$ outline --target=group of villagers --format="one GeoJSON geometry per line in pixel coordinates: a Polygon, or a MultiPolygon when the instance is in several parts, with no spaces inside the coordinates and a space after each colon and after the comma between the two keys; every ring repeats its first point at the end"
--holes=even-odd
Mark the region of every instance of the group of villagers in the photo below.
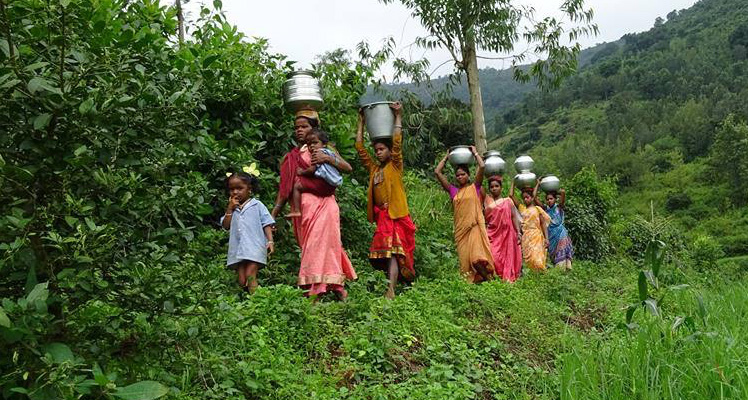
{"type": "Polygon", "coordinates": [[[435,169],[436,178],[452,200],[454,219],[454,233],[461,274],[468,282],[476,283],[493,279],[497,277],[509,282],[514,282],[521,276],[523,263],[532,270],[545,270],[549,252],[555,266],[566,270],[572,269],[573,247],[567,230],[564,225],[564,211],[566,200],[565,190],[546,193],[546,204],[542,204],[538,198],[539,179],[533,187],[521,188],[521,203],[516,194],[515,184],[512,180],[507,196],[502,197],[503,175],[488,176],[488,195],[483,188],[485,163],[474,147],[470,147],[477,164],[474,182],[470,178],[470,167],[466,165],[455,165],[455,184],[451,184],[443,172],[449,155],[445,155],[435,169]]]}
{"type": "MultiPolygon", "coordinates": [[[[258,287],[257,272],[267,264],[267,258],[274,250],[273,236],[275,220],[289,201],[291,210],[285,215],[292,223],[294,236],[301,249],[301,259],[297,282],[307,296],[315,298],[329,292],[341,299],[346,298],[345,282],[356,279],[357,275],[341,241],[340,212],[335,196],[336,189],[343,181],[341,173],[350,173],[353,168],[329,143],[329,136],[320,126],[319,114],[311,109],[296,112],[294,123],[296,145],[282,159],[280,171],[280,185],[274,206],[270,211],[253,196],[257,191],[257,178],[250,173],[236,172],[229,176],[227,182],[230,197],[221,224],[229,233],[227,267],[236,271],[240,286],[251,294],[258,287]]],[[[470,182],[470,168],[464,164],[455,167],[455,184],[450,183],[443,173],[447,158],[442,159],[435,171],[438,180],[451,198],[454,211],[454,232],[461,274],[468,282],[477,283],[498,277],[512,283],[521,275],[523,258],[529,269],[545,270],[548,250],[557,266],[570,270],[573,250],[564,222],[565,192],[547,193],[545,206],[537,198],[538,186],[522,190],[522,204],[514,195],[514,182],[507,197],[502,197],[502,180],[500,176],[489,176],[489,194],[483,190],[484,162],[473,146],[477,166],[474,181],[470,182]]],[[[410,216],[403,179],[401,104],[391,103],[395,119],[392,138],[375,139],[372,143],[373,157],[364,144],[364,113],[359,112],[355,146],[362,164],[369,172],[367,199],[367,218],[377,226],[369,248],[369,259],[373,267],[383,271],[390,281],[385,297],[394,298],[397,281],[412,281],[415,277],[414,258],[416,228],[410,216]]]]}

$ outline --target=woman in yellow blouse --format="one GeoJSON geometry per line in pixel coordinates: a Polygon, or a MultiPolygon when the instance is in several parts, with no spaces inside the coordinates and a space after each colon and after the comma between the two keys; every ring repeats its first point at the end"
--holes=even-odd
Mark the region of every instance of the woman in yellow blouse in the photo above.
{"type": "Polygon", "coordinates": [[[409,281],[413,280],[415,276],[413,254],[415,247],[415,234],[416,228],[410,216],[403,182],[402,131],[401,104],[397,102],[390,105],[395,115],[395,127],[392,139],[378,139],[373,141],[374,159],[370,156],[363,143],[364,112],[360,109],[355,146],[362,162],[369,172],[369,179],[367,212],[368,220],[375,223],[377,227],[370,246],[369,259],[373,267],[388,273],[389,285],[385,298],[395,298],[395,286],[399,277],[409,281]]]}
{"type": "Polygon", "coordinates": [[[546,212],[540,207],[535,204],[539,181],[536,184],[535,188],[523,188],[521,192],[522,194],[523,204],[520,204],[515,195],[515,188],[514,181],[511,182],[510,195],[522,216],[522,227],[521,246],[523,259],[527,267],[536,270],[546,270],[546,265],[547,249],[549,244],[548,237],[548,226],[550,218],[546,212]]]}

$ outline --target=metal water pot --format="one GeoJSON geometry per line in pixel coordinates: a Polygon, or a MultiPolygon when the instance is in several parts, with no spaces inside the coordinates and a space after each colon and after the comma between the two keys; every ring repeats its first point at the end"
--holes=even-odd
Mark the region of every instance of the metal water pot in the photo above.
{"type": "Polygon", "coordinates": [[[519,172],[531,171],[534,165],[534,160],[530,156],[526,155],[522,155],[516,158],[514,162],[515,169],[519,172]]]}
{"type": "Polygon", "coordinates": [[[448,159],[451,164],[455,165],[469,165],[475,163],[475,158],[471,151],[470,146],[461,145],[451,147],[449,152],[448,159]]]}
{"type": "Polygon", "coordinates": [[[536,175],[528,170],[524,170],[526,171],[521,172],[515,176],[514,180],[517,187],[521,189],[534,187],[536,180],[536,175]]]}
{"type": "Polygon", "coordinates": [[[542,178],[540,184],[540,189],[547,193],[552,192],[557,192],[560,188],[560,180],[554,175],[549,175],[542,178]]]}
{"type": "Polygon", "coordinates": [[[311,71],[302,70],[289,73],[283,87],[284,103],[288,109],[294,112],[304,109],[319,110],[323,107],[324,103],[319,82],[316,78],[313,77],[311,71]]]}
{"type": "Polygon", "coordinates": [[[502,175],[505,171],[506,167],[506,163],[500,155],[501,155],[499,151],[491,150],[493,151],[488,151],[483,155],[485,164],[485,173],[487,176],[498,175],[502,175]]]}
{"type": "Polygon", "coordinates": [[[364,112],[366,128],[369,134],[369,138],[372,140],[386,138],[391,138],[393,134],[395,118],[393,111],[389,106],[394,102],[384,101],[367,104],[361,107],[364,112]]]}

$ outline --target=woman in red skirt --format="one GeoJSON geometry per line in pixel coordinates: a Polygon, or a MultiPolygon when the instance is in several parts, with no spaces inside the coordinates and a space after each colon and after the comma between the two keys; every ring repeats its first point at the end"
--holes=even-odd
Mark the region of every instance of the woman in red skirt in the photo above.
{"type": "Polygon", "coordinates": [[[415,247],[415,234],[416,228],[410,216],[403,182],[402,133],[401,103],[392,103],[391,107],[395,115],[395,125],[392,139],[378,139],[373,141],[374,159],[370,156],[363,143],[364,114],[360,111],[355,145],[360,158],[370,175],[368,193],[367,215],[370,222],[376,223],[377,227],[370,247],[369,258],[373,266],[388,273],[389,285],[385,297],[392,299],[395,295],[395,286],[399,277],[411,282],[415,276],[413,254],[415,247]]]}

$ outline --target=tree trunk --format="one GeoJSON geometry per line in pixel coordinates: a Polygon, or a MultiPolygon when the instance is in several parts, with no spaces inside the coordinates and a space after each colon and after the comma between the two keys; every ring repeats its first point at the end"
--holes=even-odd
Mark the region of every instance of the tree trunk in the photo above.
{"type": "Polygon", "coordinates": [[[184,16],[182,7],[181,0],[175,0],[175,6],[177,11],[178,27],[178,32],[179,42],[181,45],[184,41],[185,32],[184,23],[184,16]]]}
{"type": "Polygon", "coordinates": [[[468,83],[468,88],[470,96],[471,112],[473,125],[474,141],[477,151],[481,154],[487,150],[485,122],[479,78],[476,53],[476,47],[473,40],[467,40],[463,52],[463,61],[468,83]]]}

